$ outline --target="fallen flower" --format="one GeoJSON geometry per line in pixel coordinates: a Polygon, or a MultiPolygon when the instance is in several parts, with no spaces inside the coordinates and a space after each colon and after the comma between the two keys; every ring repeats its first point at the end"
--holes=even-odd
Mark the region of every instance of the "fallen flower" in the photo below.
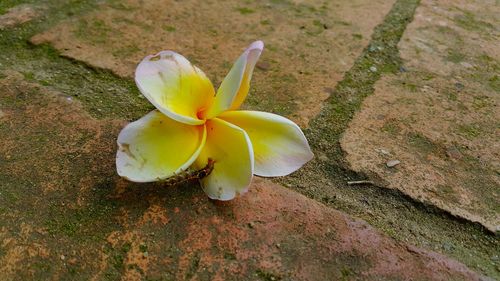
{"type": "Polygon", "coordinates": [[[313,157],[305,136],[297,125],[284,117],[266,112],[238,110],[248,93],[253,70],[264,46],[261,41],[256,41],[249,46],[237,60],[216,92],[211,82],[201,70],[194,66],[184,57],[172,51],[164,51],[144,58],[138,66],[135,73],[135,79],[141,93],[157,108],[140,119],[127,125],[118,136],[118,150],[116,159],[117,171],[120,176],[135,182],[150,182],[164,180],[176,175],[189,168],[202,169],[211,161],[212,168],[200,181],[204,191],[212,199],[229,200],[246,191],[251,182],[253,174],[266,177],[284,176],[297,170],[313,157]]]}

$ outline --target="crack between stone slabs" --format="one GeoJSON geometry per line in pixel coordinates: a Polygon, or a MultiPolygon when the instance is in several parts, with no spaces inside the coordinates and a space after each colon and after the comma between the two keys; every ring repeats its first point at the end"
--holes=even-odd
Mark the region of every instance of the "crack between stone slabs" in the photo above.
{"type": "MultiPolygon", "coordinates": [[[[402,70],[402,63],[397,46],[406,27],[413,19],[414,13],[421,0],[398,0],[394,5],[381,24],[376,27],[369,44],[355,62],[352,68],[345,74],[343,79],[337,85],[318,116],[312,120],[306,134],[311,141],[314,151],[326,151],[326,157],[329,161],[316,160],[316,165],[310,165],[305,168],[321,166],[323,171],[328,171],[326,175],[342,175],[346,178],[344,182],[336,181],[337,185],[345,186],[348,180],[360,179],[359,175],[348,168],[343,152],[340,146],[340,138],[357,111],[361,106],[362,101],[374,92],[374,85],[383,74],[396,74],[402,70]]],[[[428,203],[413,198],[403,192],[399,191],[403,198],[410,201],[437,209],[460,221],[479,225],[488,232],[495,234],[479,223],[454,215],[448,211],[428,203]]],[[[384,190],[390,189],[383,186],[373,185],[384,190]]],[[[280,181],[286,184],[286,179],[280,181]]]]}
{"type": "MultiPolygon", "coordinates": [[[[140,94],[132,80],[119,78],[109,70],[97,68],[76,60],[65,57],[53,47],[46,44],[35,46],[29,41],[32,36],[43,30],[47,29],[56,24],[70,15],[87,13],[95,8],[98,1],[93,0],[75,3],[71,1],[62,1],[55,3],[48,1],[44,1],[45,11],[43,16],[0,32],[0,70],[14,70],[24,75],[26,80],[35,82],[48,88],[76,98],[81,102],[86,111],[94,117],[101,119],[108,118],[124,118],[128,120],[137,119],[153,108],[140,94]]],[[[32,3],[32,0],[22,1],[15,0],[15,3],[32,3]]],[[[2,2],[0,8],[4,7],[2,2]]]]}
{"type": "Polygon", "coordinates": [[[375,84],[383,74],[395,74],[404,71],[398,48],[398,44],[408,24],[412,21],[416,8],[420,5],[420,0],[397,0],[382,22],[375,28],[369,44],[337,85],[320,112],[310,123],[310,127],[305,132],[317,157],[297,172],[285,178],[275,179],[275,181],[326,205],[363,219],[390,236],[401,241],[415,236],[415,241],[409,242],[425,248],[434,247],[449,240],[454,243],[467,246],[467,250],[440,249],[442,253],[457,259],[472,268],[488,275],[499,275],[487,256],[491,251],[487,245],[491,245],[495,249],[500,249],[499,236],[492,233],[481,224],[454,215],[449,212],[431,204],[417,200],[400,191],[377,185],[348,186],[347,181],[367,178],[349,169],[340,145],[340,138],[364,99],[373,93],[375,84]],[[482,246],[483,255],[479,260],[485,264],[489,263],[487,269],[466,257],[482,246]],[[413,222],[421,233],[414,234],[411,226],[413,222]],[[469,237],[481,237],[475,241],[471,241],[469,237]],[[367,212],[376,213],[372,217],[367,212]]]}

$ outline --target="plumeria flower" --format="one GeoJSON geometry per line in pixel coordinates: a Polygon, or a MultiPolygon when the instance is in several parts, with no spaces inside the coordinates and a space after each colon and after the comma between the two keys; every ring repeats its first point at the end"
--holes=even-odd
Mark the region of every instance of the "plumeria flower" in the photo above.
{"type": "Polygon", "coordinates": [[[190,168],[201,169],[207,165],[209,159],[214,161],[213,171],[200,180],[202,188],[211,199],[229,200],[246,191],[251,182],[253,174],[266,177],[282,176],[290,174],[312,159],[313,155],[306,139],[300,128],[293,122],[281,116],[269,113],[256,111],[238,110],[247,96],[254,67],[263,49],[263,42],[257,41],[250,45],[236,61],[216,92],[211,82],[201,70],[192,64],[184,57],[172,51],[164,51],[148,56],[141,61],[135,72],[135,80],[141,93],[157,108],[140,119],[127,125],[118,136],[117,171],[120,176],[135,182],[150,182],[164,180],[190,168]]]}

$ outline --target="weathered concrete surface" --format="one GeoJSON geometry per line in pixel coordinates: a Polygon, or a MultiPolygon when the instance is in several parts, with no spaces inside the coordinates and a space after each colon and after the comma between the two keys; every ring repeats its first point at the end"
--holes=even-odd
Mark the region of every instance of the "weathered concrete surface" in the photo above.
{"type": "Polygon", "coordinates": [[[404,73],[386,76],[376,83],[375,93],[364,101],[362,108],[351,123],[342,140],[342,146],[347,154],[347,159],[354,170],[366,173],[380,184],[400,190],[416,199],[433,204],[456,215],[482,224],[492,231],[500,230],[500,153],[499,132],[498,122],[500,115],[498,104],[500,100],[500,50],[498,46],[500,35],[500,6],[494,1],[471,2],[467,1],[424,1],[416,12],[415,19],[408,27],[399,45],[405,66],[404,73]],[[400,160],[400,165],[389,168],[386,163],[391,160],[400,160]]]}
{"type": "Polygon", "coordinates": [[[395,1],[391,0],[366,1],[362,0],[320,1],[221,1],[150,1],[128,0],[103,5],[85,16],[77,15],[51,29],[32,38],[32,42],[36,44],[48,42],[66,56],[100,68],[109,69],[123,77],[132,77],[137,64],[145,55],[167,49],[174,50],[186,56],[200,67],[218,85],[242,50],[253,40],[262,39],[267,46],[255,73],[251,94],[246,106],[287,115],[303,126],[320,111],[322,101],[327,98],[335,84],[351,66],[367,44],[375,26],[380,23],[395,1]]]}
{"type": "Polygon", "coordinates": [[[0,107],[3,113],[0,125],[0,280],[142,280],[147,279],[184,280],[328,280],[334,279],[369,280],[480,280],[479,276],[461,264],[443,256],[399,243],[382,235],[362,221],[355,220],[294,192],[265,180],[256,179],[248,194],[233,201],[224,203],[209,201],[197,184],[169,188],[151,184],[133,184],[117,178],[114,170],[115,137],[124,122],[109,120],[95,120],[82,110],[78,102],[34,84],[23,81],[19,73],[6,73],[0,81],[0,107]]]}

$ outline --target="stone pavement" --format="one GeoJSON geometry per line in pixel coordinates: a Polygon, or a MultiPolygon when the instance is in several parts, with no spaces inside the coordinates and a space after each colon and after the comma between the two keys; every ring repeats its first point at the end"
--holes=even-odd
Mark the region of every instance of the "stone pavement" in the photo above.
{"type": "Polygon", "coordinates": [[[412,197],[430,203],[446,210],[455,215],[483,224],[492,231],[500,231],[500,160],[499,123],[500,111],[498,107],[500,90],[500,48],[498,48],[500,35],[500,6],[487,1],[471,5],[469,1],[444,1],[422,1],[416,12],[414,21],[408,26],[399,46],[404,64],[404,72],[397,75],[386,75],[375,85],[375,93],[364,101],[361,110],[353,120],[342,141],[342,145],[347,154],[347,159],[354,170],[370,174],[382,185],[401,190],[412,197]],[[402,163],[394,167],[387,167],[386,163],[391,160],[397,160],[402,163]]]}
{"type": "Polygon", "coordinates": [[[82,16],[77,15],[32,38],[33,44],[50,43],[65,56],[87,63],[92,66],[110,70],[122,77],[132,77],[137,64],[145,55],[168,49],[181,53],[203,70],[217,86],[247,44],[258,38],[265,42],[266,54],[259,63],[254,77],[259,83],[253,83],[251,105],[256,108],[285,113],[303,126],[320,111],[322,100],[327,98],[332,87],[352,65],[369,41],[372,30],[384,17],[394,0],[365,1],[361,0],[344,0],[329,4],[323,1],[262,1],[243,3],[236,1],[184,1],[174,2],[157,0],[149,1],[128,0],[124,1],[111,1],[102,5],[95,11],[82,16]],[[370,17],[360,22],[359,15],[370,13],[370,17]]]}
{"type": "MultiPolygon", "coordinates": [[[[499,4],[492,0],[474,4],[467,1],[421,1],[411,22],[398,45],[403,63],[401,69],[380,69],[359,59],[371,52],[384,51],[370,39],[376,27],[388,32],[386,14],[394,15],[418,2],[413,0],[289,1],[136,1],[15,0],[0,5],[0,280],[484,280],[500,278],[499,238],[491,233],[498,228],[498,110],[498,15],[499,4]],[[151,107],[140,97],[131,80],[135,65],[144,55],[168,48],[180,52],[205,71],[214,82],[219,83],[243,47],[254,39],[264,39],[267,47],[256,69],[247,108],[277,112],[311,128],[306,132],[318,158],[301,172],[276,182],[255,178],[248,194],[229,202],[210,201],[195,182],[169,188],[158,184],[133,184],[117,177],[114,164],[117,132],[128,122],[148,112],[151,107]],[[343,121],[323,125],[344,133],[340,143],[326,135],[316,135],[318,122],[333,109],[343,121]],[[365,86],[348,81],[353,69],[367,76],[376,84],[363,102],[355,94],[365,86]],[[349,87],[354,111],[359,110],[349,124],[351,114],[336,103],[342,82],[349,87]],[[347,169],[365,173],[376,185],[346,186],[340,182],[362,176],[347,169]],[[438,228],[405,228],[405,222],[420,223],[438,228]],[[324,163],[339,158],[338,170],[330,171],[324,163]],[[436,233],[435,229],[451,227],[458,230],[457,234],[436,233]],[[319,150],[339,144],[345,152],[319,150]],[[397,159],[401,163],[389,169],[386,162],[397,159]],[[398,230],[415,239],[399,239],[398,230]],[[488,231],[468,221],[483,223],[488,231]],[[390,189],[399,190],[410,197],[398,195],[390,189]],[[445,241],[442,248],[436,248],[436,241],[445,241]],[[367,219],[372,225],[351,215],[367,219]],[[414,208],[419,216],[411,217],[414,208]]],[[[378,66],[399,58],[381,56],[378,66]]]]}

